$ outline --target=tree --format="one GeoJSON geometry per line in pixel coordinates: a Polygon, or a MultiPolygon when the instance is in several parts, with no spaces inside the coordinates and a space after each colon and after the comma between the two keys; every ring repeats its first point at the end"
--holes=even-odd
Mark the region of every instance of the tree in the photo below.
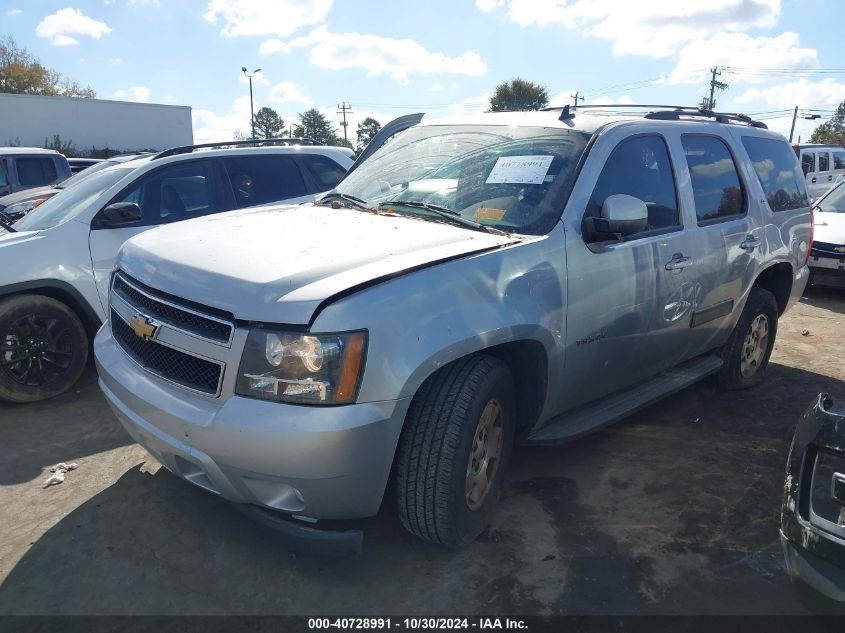
{"type": "Polygon", "coordinates": [[[816,143],[845,145],[845,101],[841,102],[831,120],[821,124],[814,130],[810,138],[809,143],[816,143]]]}
{"type": "Polygon", "coordinates": [[[371,117],[367,117],[357,124],[357,150],[362,151],[379,131],[381,129],[381,125],[378,121],[371,117]]]}
{"type": "Polygon", "coordinates": [[[326,116],[322,114],[317,108],[311,108],[305,112],[298,114],[299,122],[293,129],[293,136],[311,138],[322,144],[336,144],[343,139],[339,139],[336,131],[326,116]]]}
{"type": "Polygon", "coordinates": [[[278,137],[284,132],[284,122],[274,110],[268,107],[262,107],[255,115],[255,121],[256,135],[261,138],[269,139],[278,137]]]}
{"type": "Polygon", "coordinates": [[[51,149],[57,151],[67,157],[74,157],[77,155],[75,146],[73,144],[72,140],[62,141],[59,134],[54,134],[52,140],[45,138],[44,149],[51,149]]]}
{"type": "Polygon", "coordinates": [[[93,98],[97,95],[90,87],[84,87],[64,77],[56,71],[43,66],[37,58],[24,48],[18,46],[15,40],[10,35],[0,39],[0,93],[9,93],[54,96],[69,96],[93,98]]]}
{"type": "Polygon", "coordinates": [[[515,78],[509,82],[505,82],[497,86],[490,100],[490,111],[495,112],[537,110],[544,107],[548,104],[548,92],[544,86],[519,78],[515,78]]]}

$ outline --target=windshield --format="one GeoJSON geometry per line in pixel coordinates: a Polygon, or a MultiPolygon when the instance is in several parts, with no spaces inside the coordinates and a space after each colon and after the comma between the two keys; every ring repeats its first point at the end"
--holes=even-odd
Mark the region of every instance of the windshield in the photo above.
{"type": "Polygon", "coordinates": [[[823,212],[845,213],[845,183],[841,183],[819,202],[816,209],[823,212]]]}
{"type": "Polygon", "coordinates": [[[509,232],[540,234],[548,232],[561,215],[569,182],[589,137],[584,133],[557,128],[467,125],[463,126],[427,126],[412,128],[388,142],[338,185],[337,192],[359,199],[370,206],[394,212],[443,219],[419,204],[435,205],[472,222],[509,232]]]}
{"type": "Polygon", "coordinates": [[[120,163],[112,161],[101,161],[103,162],[96,163],[75,174],[66,180],[56,185],[56,188],[61,189],[66,189],[77,184],[88,177],[101,170],[120,163]]]}
{"type": "Polygon", "coordinates": [[[42,230],[57,226],[73,218],[85,209],[103,192],[135,169],[134,167],[123,167],[97,172],[76,186],[62,191],[46,201],[14,225],[15,229],[19,231],[42,230]]]}

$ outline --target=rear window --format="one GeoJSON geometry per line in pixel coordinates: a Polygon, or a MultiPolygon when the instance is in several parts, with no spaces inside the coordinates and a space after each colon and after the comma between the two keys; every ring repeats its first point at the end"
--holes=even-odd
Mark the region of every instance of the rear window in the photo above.
{"type": "Polygon", "coordinates": [[[772,212],[802,208],[810,205],[802,170],[789,145],[784,141],[757,137],[743,136],[742,142],[751,160],[772,212]]]}
{"type": "Polygon", "coordinates": [[[834,151],[833,155],[834,169],[838,170],[845,169],[845,151],[839,152],[841,151],[834,151]]]}
{"type": "Polygon", "coordinates": [[[35,186],[47,184],[54,182],[57,178],[56,168],[54,162],[51,158],[43,157],[21,157],[16,159],[19,183],[25,186],[35,186]]]}
{"type": "Polygon", "coordinates": [[[802,162],[802,167],[804,174],[808,173],[815,172],[815,154],[811,153],[804,153],[801,158],[802,162]]]}
{"type": "Polygon", "coordinates": [[[727,146],[722,139],[714,136],[682,134],[682,142],[690,174],[697,216],[699,224],[743,214],[745,209],[745,193],[733,158],[727,146]]]}
{"type": "Polygon", "coordinates": [[[225,158],[224,162],[233,190],[237,207],[245,207],[268,203],[305,195],[307,191],[301,172],[291,156],[269,155],[225,158]]]}

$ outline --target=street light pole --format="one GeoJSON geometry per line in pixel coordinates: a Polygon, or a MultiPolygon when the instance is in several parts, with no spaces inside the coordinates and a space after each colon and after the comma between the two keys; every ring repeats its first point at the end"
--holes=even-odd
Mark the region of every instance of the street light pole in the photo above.
{"type": "Polygon", "coordinates": [[[257,69],[253,70],[252,74],[247,74],[247,68],[242,66],[242,71],[249,80],[250,94],[251,124],[252,132],[252,138],[254,141],[256,137],[255,130],[254,110],[253,101],[253,96],[252,79],[261,69],[257,69]]]}

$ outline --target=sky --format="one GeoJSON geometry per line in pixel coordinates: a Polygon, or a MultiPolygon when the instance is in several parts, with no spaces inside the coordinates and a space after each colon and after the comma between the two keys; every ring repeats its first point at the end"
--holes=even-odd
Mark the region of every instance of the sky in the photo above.
{"type": "Polygon", "coordinates": [[[518,76],[546,86],[553,106],[572,102],[577,90],[587,104],[618,103],[696,105],[709,90],[710,68],[718,67],[728,88],[717,93],[717,110],[750,113],[788,137],[795,105],[800,108],[794,135],[803,139],[845,99],[845,62],[840,48],[845,0],[427,0],[420,2],[354,0],[0,0],[0,36],[9,34],[51,68],[96,91],[98,98],[191,106],[195,142],[226,140],[250,127],[249,85],[240,68],[261,69],[253,81],[254,107],[270,106],[288,122],[307,109],[316,106],[338,125],[338,105],[351,104],[348,132],[353,144],[357,122],[370,115],[383,123],[402,114],[424,111],[428,117],[483,112],[496,85],[518,76]]]}

